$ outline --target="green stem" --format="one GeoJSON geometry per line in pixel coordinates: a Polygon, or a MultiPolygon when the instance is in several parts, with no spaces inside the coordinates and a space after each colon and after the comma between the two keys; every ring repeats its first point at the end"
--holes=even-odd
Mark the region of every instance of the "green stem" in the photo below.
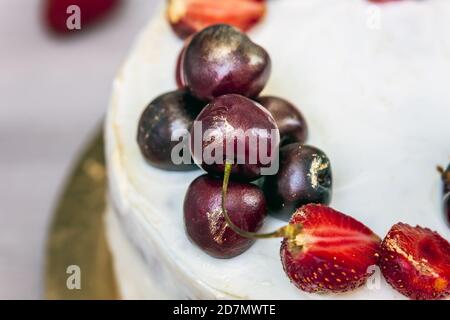
{"type": "Polygon", "coordinates": [[[232,164],[226,161],[225,166],[224,175],[222,189],[222,210],[224,214],[226,222],[231,229],[238,234],[243,237],[255,239],[263,239],[281,237],[289,239],[294,239],[301,231],[301,226],[298,224],[289,224],[276,230],[276,231],[269,233],[257,233],[246,231],[235,225],[231,220],[229,216],[225,205],[228,186],[232,168],[232,164]]]}

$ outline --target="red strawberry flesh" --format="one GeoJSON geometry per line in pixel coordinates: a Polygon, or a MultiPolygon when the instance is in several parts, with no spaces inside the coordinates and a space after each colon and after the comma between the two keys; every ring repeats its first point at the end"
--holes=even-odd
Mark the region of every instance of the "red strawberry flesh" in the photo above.
{"type": "Polygon", "coordinates": [[[284,240],[281,247],[281,257],[284,269],[291,281],[300,289],[309,292],[344,292],[361,286],[371,274],[370,267],[376,264],[380,240],[369,228],[353,218],[326,206],[315,204],[310,204],[297,209],[289,224],[302,224],[302,232],[293,240],[284,240]]]}
{"type": "Polygon", "coordinates": [[[412,299],[426,300],[431,299],[442,299],[450,294],[450,245],[448,241],[443,238],[437,233],[430,230],[419,226],[413,227],[403,223],[399,223],[393,226],[383,241],[381,247],[379,263],[382,273],[389,284],[399,292],[412,299]]]}
{"type": "Polygon", "coordinates": [[[248,30],[262,19],[265,14],[266,8],[265,0],[255,0],[169,0],[168,5],[167,14],[169,22],[175,32],[179,37],[184,38],[211,25],[223,23],[232,25],[244,31],[248,30]]]}

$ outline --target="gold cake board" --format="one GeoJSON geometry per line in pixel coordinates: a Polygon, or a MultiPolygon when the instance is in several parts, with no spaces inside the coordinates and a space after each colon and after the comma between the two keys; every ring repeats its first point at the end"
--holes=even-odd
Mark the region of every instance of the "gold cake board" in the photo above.
{"type": "Polygon", "coordinates": [[[57,205],[48,238],[45,277],[45,298],[50,299],[118,299],[119,297],[112,266],[112,258],[107,244],[103,221],[105,209],[106,177],[103,136],[101,129],[88,145],[75,165],[57,205]]]}

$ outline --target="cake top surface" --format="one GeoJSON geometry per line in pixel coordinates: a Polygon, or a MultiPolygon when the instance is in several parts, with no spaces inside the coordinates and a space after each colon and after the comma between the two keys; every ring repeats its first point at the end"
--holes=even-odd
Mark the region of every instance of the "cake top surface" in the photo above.
{"type": "MultiPolygon", "coordinates": [[[[441,215],[439,178],[435,165],[447,163],[450,155],[449,137],[450,101],[450,2],[441,0],[403,1],[383,6],[374,6],[363,0],[330,1],[326,0],[303,1],[284,0],[270,2],[266,19],[248,34],[254,41],[266,48],[272,59],[272,75],[263,94],[282,96],[296,104],[308,120],[310,129],[309,143],[327,152],[333,166],[334,182],[333,207],[358,219],[380,235],[384,235],[394,223],[401,221],[428,227],[448,238],[449,232],[441,215]]],[[[106,129],[108,161],[113,201],[125,219],[133,219],[145,235],[140,241],[156,241],[166,254],[160,258],[169,260],[180,275],[190,277],[200,287],[219,297],[296,299],[301,298],[369,298],[402,298],[383,281],[368,281],[380,287],[372,290],[366,286],[348,294],[320,296],[305,293],[292,286],[283,272],[279,255],[279,239],[259,241],[243,254],[230,260],[218,260],[207,255],[188,240],[184,230],[182,208],[184,195],[190,182],[204,172],[172,173],[151,167],[141,155],[136,140],[138,120],[146,105],[158,95],[175,89],[174,66],[183,43],[173,34],[161,8],[141,35],[115,80],[106,129]]],[[[284,223],[268,216],[263,230],[271,230],[284,223]]]]}

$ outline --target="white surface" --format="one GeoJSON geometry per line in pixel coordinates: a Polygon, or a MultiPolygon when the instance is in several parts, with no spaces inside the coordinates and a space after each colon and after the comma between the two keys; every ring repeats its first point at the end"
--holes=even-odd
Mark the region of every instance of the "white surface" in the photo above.
{"type": "MultiPolygon", "coordinates": [[[[284,0],[271,3],[267,20],[251,33],[252,38],[267,49],[273,59],[273,73],[265,92],[285,97],[299,105],[309,122],[311,133],[309,142],[326,151],[332,162],[335,188],[332,206],[360,220],[382,236],[398,221],[430,227],[448,238],[449,233],[440,213],[439,198],[439,177],[435,169],[436,163],[445,163],[450,155],[449,141],[450,95],[448,88],[450,81],[450,2],[438,0],[416,2],[406,1],[381,7],[381,22],[379,31],[367,26],[368,2],[351,0],[331,2],[327,0],[304,1],[284,0]],[[296,30],[294,39],[287,38],[292,30],[296,30]]],[[[138,120],[147,103],[158,95],[174,88],[173,63],[181,45],[170,30],[161,13],[142,34],[130,57],[116,79],[107,124],[108,174],[111,181],[112,199],[126,233],[138,246],[148,263],[148,271],[162,280],[173,297],[213,298],[217,297],[267,299],[337,298],[333,295],[308,295],[291,285],[282,270],[279,255],[279,239],[258,241],[244,254],[229,260],[213,259],[189,242],[184,231],[182,205],[187,186],[199,172],[171,173],[152,168],[143,160],[135,140],[138,120]],[[162,275],[164,270],[171,270],[169,278],[162,275]],[[158,44],[158,50],[154,50],[154,43],[158,44]]],[[[382,281],[380,289],[372,290],[365,288],[336,297],[354,299],[401,298],[399,294],[382,281]]],[[[112,247],[116,258],[127,253],[122,246],[112,247]]],[[[272,230],[280,222],[268,217],[266,228],[272,230]]],[[[129,287],[138,287],[142,284],[130,277],[129,287]]],[[[151,290],[140,297],[151,298],[155,291],[151,290]]],[[[127,269],[117,275],[122,279],[127,276],[127,269]]]]}
{"type": "Polygon", "coordinates": [[[106,111],[113,77],[124,58],[137,32],[149,19],[158,1],[138,0],[127,1],[124,7],[110,20],[87,33],[70,39],[60,39],[52,37],[42,28],[40,10],[41,0],[0,0],[0,219],[0,299],[30,299],[42,297],[43,255],[47,228],[56,197],[77,154],[106,111]]]}
{"type": "MultiPolygon", "coordinates": [[[[142,255],[129,240],[123,230],[123,226],[118,218],[112,207],[109,207],[105,215],[106,236],[109,245],[117,249],[121,254],[118,256],[114,256],[114,269],[116,276],[116,281],[121,298],[134,300],[146,297],[149,299],[168,299],[173,298],[172,294],[174,290],[178,293],[180,298],[185,298],[181,290],[166,285],[171,281],[166,281],[167,277],[171,279],[170,269],[164,270],[160,268],[149,268],[149,264],[143,259],[142,255]]],[[[157,265],[158,261],[153,261],[153,265],[157,265]]],[[[151,250],[155,248],[145,248],[151,250]]]]}

